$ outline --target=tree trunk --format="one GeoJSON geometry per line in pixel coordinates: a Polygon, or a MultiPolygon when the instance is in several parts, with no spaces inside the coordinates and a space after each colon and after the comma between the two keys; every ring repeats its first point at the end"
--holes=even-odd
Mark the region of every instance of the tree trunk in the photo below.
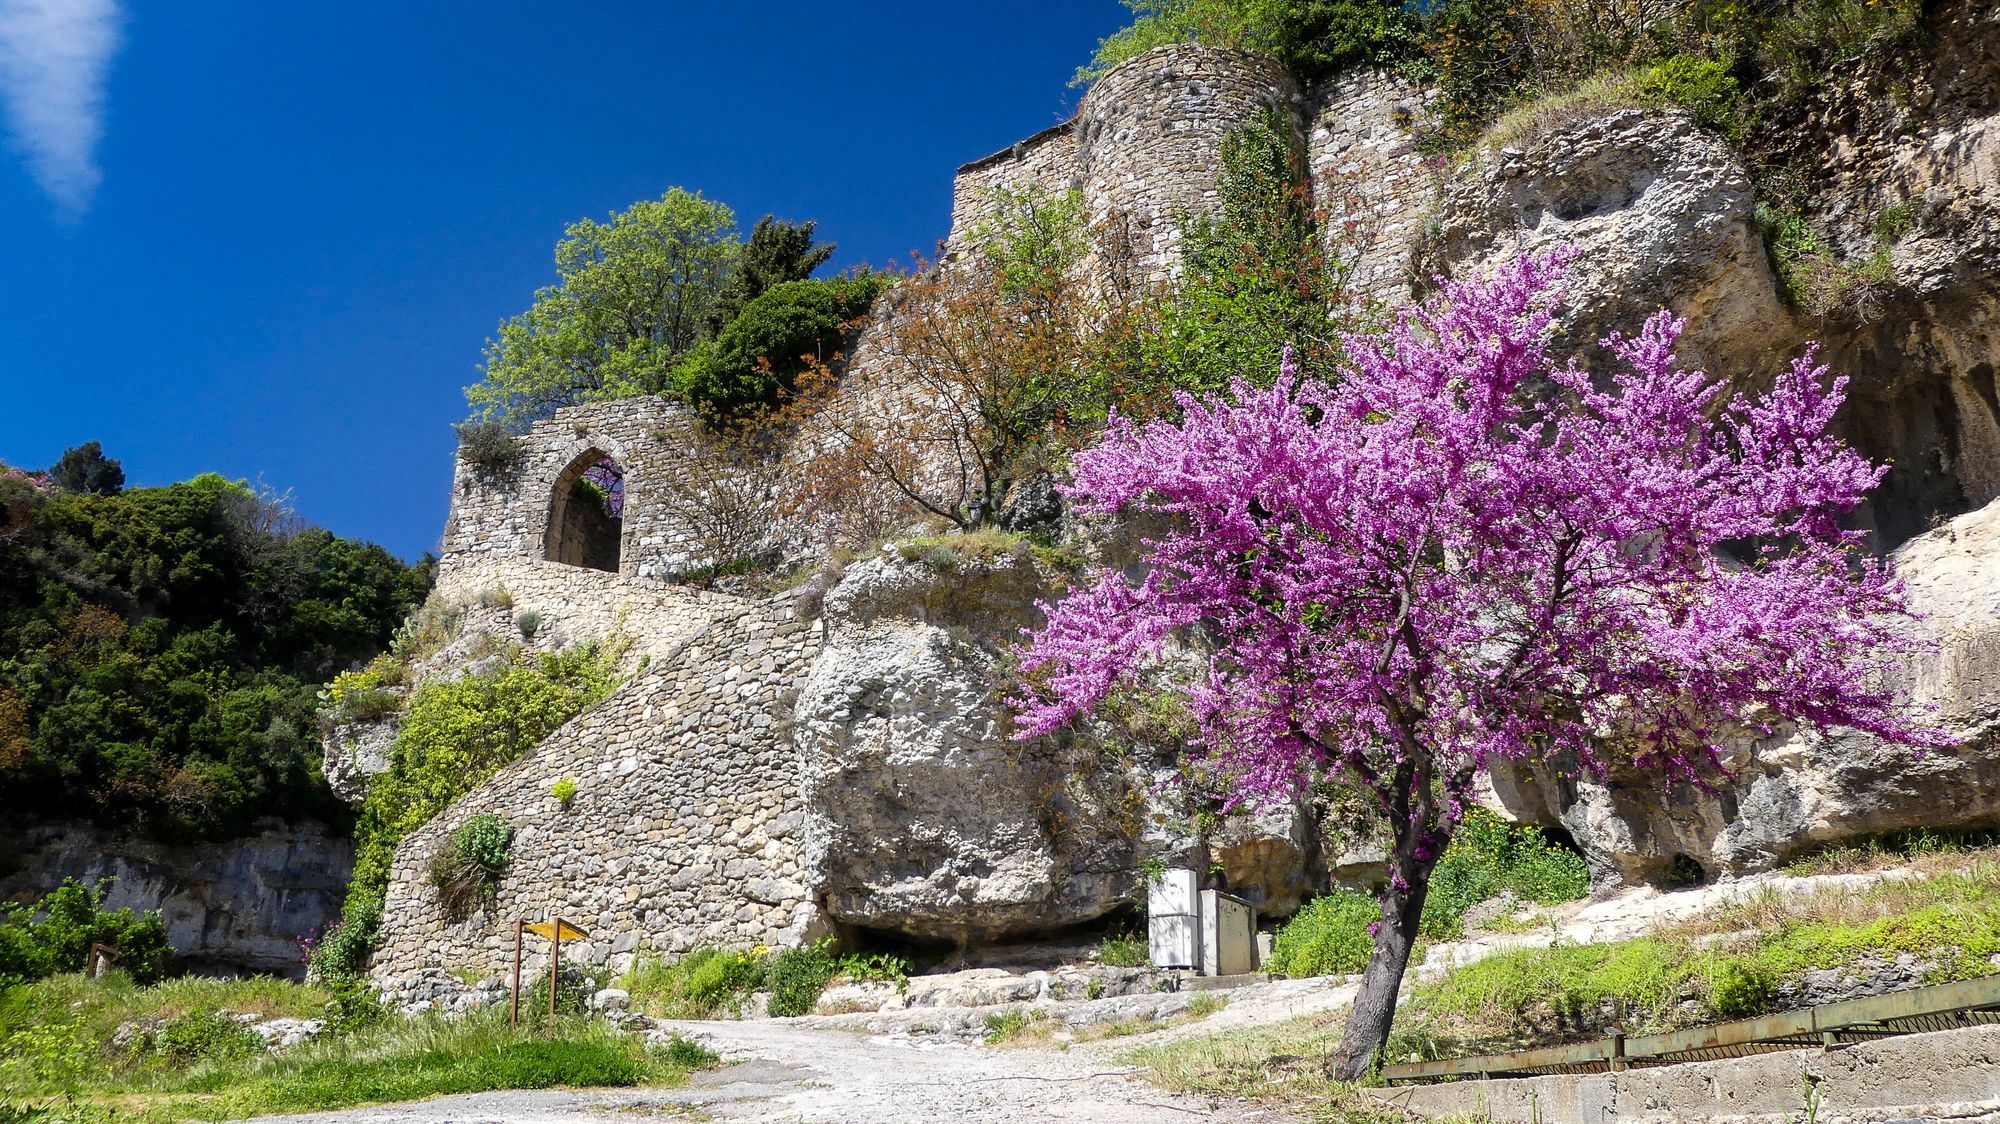
{"type": "Polygon", "coordinates": [[[1405,820],[1391,856],[1390,882],[1374,944],[1340,1044],[1329,1065],[1332,1076],[1341,1081],[1359,1081],[1373,1070],[1377,1057],[1389,1037],[1401,984],[1418,931],[1430,875],[1445,844],[1444,834],[1427,823],[1411,824],[1405,820]]]}

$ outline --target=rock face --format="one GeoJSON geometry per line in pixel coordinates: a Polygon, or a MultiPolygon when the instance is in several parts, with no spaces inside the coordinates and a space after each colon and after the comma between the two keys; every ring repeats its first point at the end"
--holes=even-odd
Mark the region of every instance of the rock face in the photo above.
{"type": "Polygon", "coordinates": [[[1789,734],[1746,744],[1729,764],[1738,774],[1711,797],[1685,790],[1665,799],[1643,775],[1615,774],[1604,784],[1520,771],[1495,771],[1495,796],[1503,810],[1527,820],[1568,830],[1590,859],[1598,886],[1660,881],[1676,855],[1692,859],[1710,876],[1768,869],[1824,844],[1905,829],[1986,827],[2000,819],[2000,502],[1907,543],[1893,558],[1916,610],[1926,618],[1916,626],[1938,642],[1934,652],[1911,659],[1906,671],[1911,705],[1937,708],[1931,719],[1961,741],[1954,749],[1917,751],[1847,731],[1789,734]]]}
{"type": "Polygon", "coordinates": [[[1586,345],[1611,332],[1634,333],[1647,317],[1664,305],[1690,321],[1681,346],[1685,360],[1719,371],[1771,365],[1775,325],[1780,345],[1789,341],[1790,316],[1781,300],[1754,218],[1754,193],[1741,158],[1724,140],[1700,129],[1684,114],[1627,108],[1489,154],[1448,184],[1442,195],[1434,253],[1448,274],[1482,276],[1508,259],[1568,244],[1576,248],[1564,331],[1569,342],[1586,345]]]}
{"type": "Polygon", "coordinates": [[[222,842],[170,845],[109,833],[86,824],[38,824],[7,832],[10,854],[0,886],[0,897],[16,901],[34,900],[72,877],[89,884],[111,879],[105,903],[108,907],[161,911],[171,945],[180,956],[200,967],[302,975],[298,937],[316,932],[337,915],[353,863],[352,843],[315,824],[279,825],[273,820],[252,836],[222,842]]]}
{"type": "Polygon", "coordinates": [[[886,557],[853,567],[825,599],[825,647],[800,691],[797,728],[810,821],[806,860],[831,917],[839,923],[933,939],[982,940],[1005,934],[1049,930],[1099,917],[1134,898],[1145,804],[1143,780],[1057,746],[1012,742],[999,688],[999,648],[1032,622],[1046,587],[1032,560],[1024,556],[979,560],[886,557]]]}

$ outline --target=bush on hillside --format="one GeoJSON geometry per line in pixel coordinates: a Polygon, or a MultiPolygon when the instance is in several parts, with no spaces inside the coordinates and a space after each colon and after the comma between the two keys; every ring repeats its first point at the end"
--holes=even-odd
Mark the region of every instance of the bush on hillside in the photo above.
{"type": "Polygon", "coordinates": [[[8,904],[0,907],[0,989],[61,973],[82,970],[93,942],[116,949],[114,964],[140,983],[151,983],[165,974],[173,955],[159,912],[102,909],[102,887],[90,887],[71,879],[32,905],[8,904]]]}
{"type": "Polygon", "coordinates": [[[771,956],[765,982],[770,994],[769,1014],[779,1017],[791,1017],[812,1013],[825,987],[839,971],[839,963],[832,953],[833,938],[825,938],[810,945],[779,950],[771,956]]]}
{"type": "Polygon", "coordinates": [[[1362,894],[1339,892],[1316,898],[1303,907],[1276,935],[1268,971],[1294,978],[1358,972],[1365,966],[1374,946],[1369,926],[1381,917],[1381,906],[1372,898],[1362,894]]]}
{"type": "Polygon", "coordinates": [[[774,407],[803,371],[831,361],[843,350],[850,324],[866,314],[886,282],[873,274],[824,280],[801,280],[778,284],[747,303],[739,314],[712,339],[694,349],[676,369],[671,380],[676,391],[707,414],[730,420],[774,407]]]}

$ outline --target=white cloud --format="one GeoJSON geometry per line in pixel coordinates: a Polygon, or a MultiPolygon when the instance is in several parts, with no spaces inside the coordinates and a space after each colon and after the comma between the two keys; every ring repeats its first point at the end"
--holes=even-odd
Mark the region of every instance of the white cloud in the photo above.
{"type": "Polygon", "coordinates": [[[119,44],[122,15],[118,0],[0,0],[0,107],[4,107],[10,141],[24,159],[31,174],[67,218],[78,218],[88,207],[102,177],[94,153],[104,129],[105,88],[112,58],[119,44]]]}

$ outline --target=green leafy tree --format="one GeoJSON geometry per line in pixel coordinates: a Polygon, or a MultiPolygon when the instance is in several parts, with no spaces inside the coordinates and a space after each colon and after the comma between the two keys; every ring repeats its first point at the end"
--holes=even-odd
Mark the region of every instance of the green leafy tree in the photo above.
{"type": "Polygon", "coordinates": [[[66,450],[47,474],[64,492],[114,495],[122,490],[125,480],[121,462],[104,456],[100,442],[93,440],[66,450]]]}
{"type": "Polygon", "coordinates": [[[1313,82],[1358,63],[1393,64],[1414,56],[1419,47],[1422,21],[1402,0],[1124,0],[1135,16],[1133,23],[1101,41],[1091,63],[1079,69],[1071,84],[1085,86],[1121,63],[1160,46],[1185,41],[1275,55],[1302,82],[1313,82]]]}
{"type": "Polygon", "coordinates": [[[718,335],[754,300],[776,286],[806,279],[830,258],[836,247],[833,243],[814,246],[815,222],[790,223],[768,215],[758,221],[744,247],[740,267],[725,285],[709,315],[707,326],[709,335],[718,335]]]}
{"type": "Polygon", "coordinates": [[[560,406],[660,392],[674,363],[698,342],[723,289],[738,266],[743,250],[730,208],[675,187],[656,201],[642,201],[602,223],[586,219],[570,225],[556,248],[558,282],[539,291],[529,310],[504,322],[486,346],[482,381],[465,389],[469,404],[485,419],[520,424],[545,416],[560,406]]]}

